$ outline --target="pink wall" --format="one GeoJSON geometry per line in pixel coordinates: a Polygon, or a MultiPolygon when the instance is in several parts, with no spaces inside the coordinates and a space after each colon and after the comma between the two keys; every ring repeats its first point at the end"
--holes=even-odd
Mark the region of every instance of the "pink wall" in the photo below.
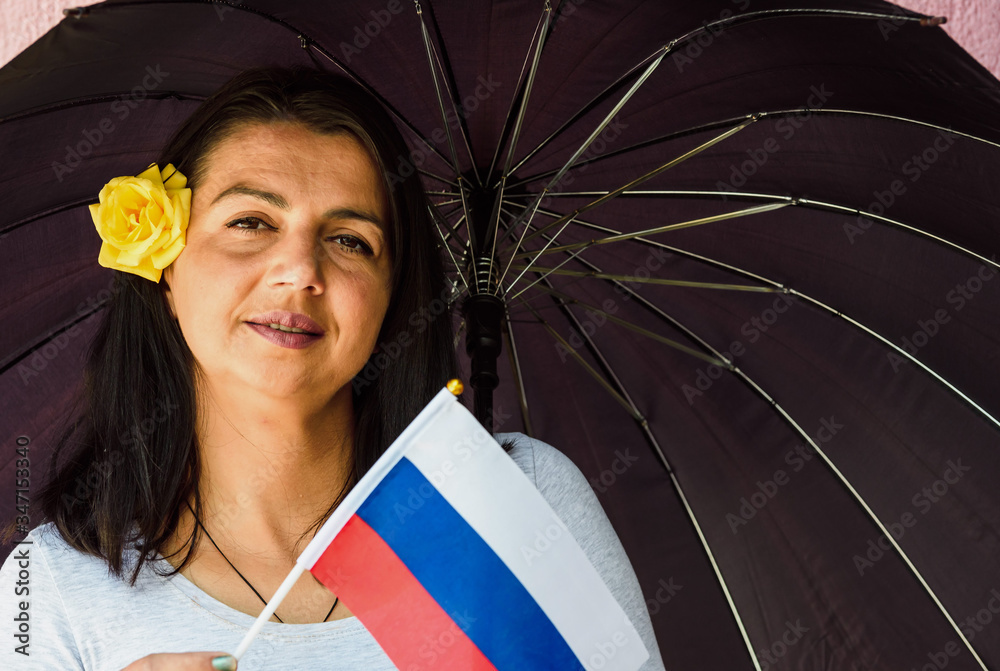
{"type": "MultiPolygon", "coordinates": [[[[951,36],[979,61],[992,71],[994,75],[1000,77],[1000,3],[996,0],[898,0],[897,4],[922,13],[945,16],[949,19],[945,27],[951,36]]],[[[63,0],[0,0],[0,16],[4,16],[4,22],[0,29],[0,64],[5,64],[62,18],[62,8],[93,4],[85,0],[74,2],[63,0]]],[[[812,0],[803,0],[803,6],[809,6],[812,0]]]]}

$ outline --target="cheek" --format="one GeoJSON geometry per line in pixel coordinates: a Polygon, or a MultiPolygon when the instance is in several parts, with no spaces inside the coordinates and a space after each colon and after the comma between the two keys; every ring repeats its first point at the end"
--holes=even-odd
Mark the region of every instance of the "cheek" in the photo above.
{"type": "Polygon", "coordinates": [[[172,290],[174,305],[182,332],[192,351],[205,351],[211,341],[231,327],[231,323],[239,317],[236,308],[239,304],[239,297],[246,273],[246,266],[229,268],[225,259],[213,258],[209,264],[193,255],[174,275],[172,290]]]}
{"type": "Polygon", "coordinates": [[[359,337],[366,341],[374,341],[378,336],[389,302],[389,290],[380,282],[368,280],[354,283],[350,288],[352,296],[351,304],[352,308],[350,318],[353,322],[359,325],[359,337]]]}

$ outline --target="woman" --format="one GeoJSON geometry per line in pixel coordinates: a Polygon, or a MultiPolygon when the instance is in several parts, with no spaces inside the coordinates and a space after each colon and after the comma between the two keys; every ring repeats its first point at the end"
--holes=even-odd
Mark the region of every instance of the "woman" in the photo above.
{"type": "MultiPolygon", "coordinates": [[[[235,78],[199,107],[172,138],[148,176],[161,187],[156,216],[172,217],[146,248],[123,235],[110,189],[91,210],[104,241],[99,262],[116,269],[116,291],[87,363],[83,412],[59,444],[59,465],[42,498],[47,524],[32,531],[31,656],[3,647],[0,667],[156,671],[236,668],[222,650],[235,647],[312,536],[358,479],[456,370],[449,314],[415,330],[407,318],[446,292],[446,282],[419,179],[390,179],[389,171],[408,150],[388,114],[363,89],[332,75],[306,70],[254,69],[235,78]],[[395,359],[379,354],[379,342],[410,342],[395,359]],[[378,375],[358,375],[377,360],[378,375]]],[[[388,658],[346,606],[307,573],[295,586],[239,664],[241,669],[393,669],[388,658]]],[[[496,436],[569,526],[639,631],[651,655],[643,669],[662,669],[648,615],[628,560],[583,475],[556,449],[518,434],[496,436]]],[[[0,573],[0,590],[12,590],[18,568],[9,559],[0,573]]],[[[5,598],[0,620],[15,613],[5,598]]]]}

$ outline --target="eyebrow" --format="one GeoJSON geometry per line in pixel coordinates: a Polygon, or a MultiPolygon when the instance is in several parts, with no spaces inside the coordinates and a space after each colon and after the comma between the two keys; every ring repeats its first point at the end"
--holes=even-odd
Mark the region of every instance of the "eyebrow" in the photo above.
{"type": "MultiPolygon", "coordinates": [[[[239,183],[224,190],[213,199],[211,206],[226,198],[241,195],[254,197],[282,210],[288,210],[290,206],[286,200],[280,195],[252,187],[245,184],[239,183]]],[[[384,230],[384,222],[373,212],[348,207],[330,208],[322,214],[322,219],[343,220],[350,219],[366,221],[371,223],[384,230]]]]}

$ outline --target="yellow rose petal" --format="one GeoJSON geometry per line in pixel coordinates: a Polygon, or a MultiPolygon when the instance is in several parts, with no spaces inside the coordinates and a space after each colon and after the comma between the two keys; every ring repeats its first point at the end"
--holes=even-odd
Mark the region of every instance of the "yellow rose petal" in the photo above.
{"type": "Polygon", "coordinates": [[[118,268],[117,258],[118,252],[117,250],[105,242],[101,247],[98,260],[99,264],[103,267],[114,269],[118,268]]]}
{"type": "Polygon", "coordinates": [[[154,253],[151,256],[152,263],[155,268],[161,269],[165,268],[176,259],[185,246],[185,241],[179,238],[162,250],[154,253]]]}
{"type": "Polygon", "coordinates": [[[89,206],[92,220],[102,240],[99,262],[102,266],[138,275],[155,282],[159,281],[163,269],[177,258],[185,244],[185,233],[190,217],[191,189],[187,188],[187,178],[171,164],[161,169],[154,163],[138,175],[112,178],[100,191],[99,202],[89,206]]]}
{"type": "Polygon", "coordinates": [[[171,164],[168,163],[166,167],[162,170],[161,176],[167,176],[167,179],[163,182],[164,186],[167,190],[184,189],[187,183],[187,178],[181,173],[171,164]]]}
{"type": "Polygon", "coordinates": [[[155,268],[149,258],[144,258],[142,262],[135,268],[130,271],[154,282],[158,282],[162,273],[160,269],[155,268]]]}
{"type": "Polygon", "coordinates": [[[160,172],[155,163],[148,168],[138,175],[137,174],[136,179],[145,179],[152,183],[153,188],[162,189],[163,185],[160,172]]]}

